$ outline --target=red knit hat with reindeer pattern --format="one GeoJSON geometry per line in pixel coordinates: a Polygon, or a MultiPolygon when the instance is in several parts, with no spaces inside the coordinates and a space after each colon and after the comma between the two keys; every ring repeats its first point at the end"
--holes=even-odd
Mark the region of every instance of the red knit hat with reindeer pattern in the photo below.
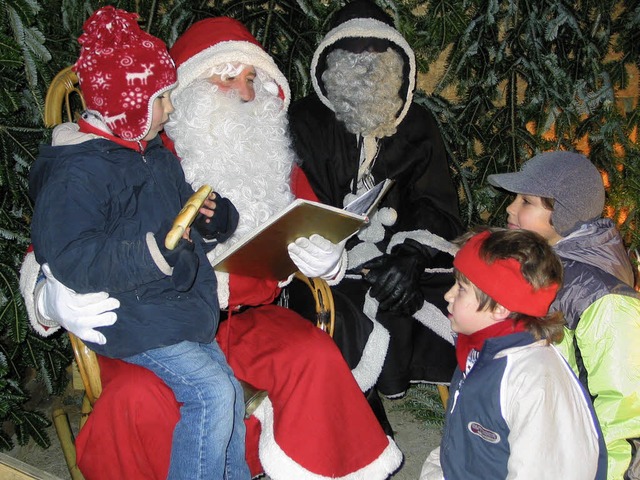
{"type": "Polygon", "coordinates": [[[153,101],[160,95],[175,86],[177,82],[176,69],[164,42],[140,29],[137,14],[107,6],[96,11],[83,25],[83,33],[78,40],[81,45],[80,55],[74,67],[78,75],[82,91],[88,108],[98,113],[114,134],[126,140],[135,141],[142,139],[148,132],[151,125],[153,101]]]}

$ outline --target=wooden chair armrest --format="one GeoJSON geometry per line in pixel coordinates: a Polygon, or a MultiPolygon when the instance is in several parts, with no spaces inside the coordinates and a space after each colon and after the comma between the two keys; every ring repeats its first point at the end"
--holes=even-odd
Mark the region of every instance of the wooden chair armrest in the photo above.
{"type": "Polygon", "coordinates": [[[62,123],[63,106],[66,113],[66,121],[70,122],[74,121],[74,115],[72,111],[70,97],[71,93],[76,93],[80,100],[83,109],[87,108],[83,96],[78,86],[79,83],[77,75],[72,69],[71,65],[58,73],[54,78],[49,86],[45,100],[44,117],[44,122],[45,126],[51,128],[62,123]]]}
{"type": "Polygon", "coordinates": [[[295,277],[306,284],[310,289],[314,298],[316,310],[316,326],[333,337],[335,325],[335,311],[333,295],[329,286],[326,281],[320,278],[310,278],[297,271],[295,277]]]}
{"type": "Polygon", "coordinates": [[[86,396],[92,406],[100,395],[102,390],[100,374],[100,369],[96,354],[86,346],[82,340],[69,332],[69,336],[77,365],[85,388],[86,396]]]}

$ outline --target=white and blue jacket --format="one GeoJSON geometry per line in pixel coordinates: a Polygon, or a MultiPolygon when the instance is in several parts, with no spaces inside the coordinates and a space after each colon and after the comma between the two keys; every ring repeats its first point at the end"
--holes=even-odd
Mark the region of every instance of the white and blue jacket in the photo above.
{"type": "Polygon", "coordinates": [[[522,332],[487,340],[475,363],[464,374],[458,367],[453,377],[443,436],[440,448],[431,453],[423,468],[421,480],[445,479],[449,480],[488,479],[555,479],[572,480],[605,479],[607,466],[606,450],[601,432],[590,401],[583,388],[556,348],[543,341],[536,341],[530,333],[522,332]]]}

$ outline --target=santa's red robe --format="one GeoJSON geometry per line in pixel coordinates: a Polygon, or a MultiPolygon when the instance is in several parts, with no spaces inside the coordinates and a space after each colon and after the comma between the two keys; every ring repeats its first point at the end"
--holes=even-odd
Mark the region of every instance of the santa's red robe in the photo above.
{"type": "MultiPolygon", "coordinates": [[[[229,305],[257,305],[233,314],[220,324],[217,339],[237,377],[268,392],[268,397],[246,422],[246,456],[253,476],[265,472],[274,479],[289,480],[331,478],[366,479],[384,479],[401,465],[402,456],[394,442],[384,434],[337,347],[329,336],[293,311],[271,304],[280,291],[274,282],[230,275],[229,305]]],[[[76,440],[78,466],[87,479],[165,479],[168,471],[172,433],[179,416],[179,405],[171,391],[153,372],[115,359],[100,358],[103,392],[76,440]]],[[[316,199],[303,173],[295,167],[292,177],[292,189],[299,198],[316,199]]]]}

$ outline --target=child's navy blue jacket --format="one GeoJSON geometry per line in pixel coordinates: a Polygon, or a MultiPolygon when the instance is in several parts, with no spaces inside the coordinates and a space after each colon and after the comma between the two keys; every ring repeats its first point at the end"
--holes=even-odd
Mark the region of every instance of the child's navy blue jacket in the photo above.
{"type": "Polygon", "coordinates": [[[163,146],[159,137],[149,142],[143,154],[108,140],[95,138],[73,145],[41,147],[40,154],[30,171],[30,193],[36,204],[32,226],[32,239],[38,263],[48,263],[55,277],[68,287],[80,293],[105,291],[120,301],[121,306],[116,311],[119,320],[112,326],[98,329],[108,338],[105,345],[89,344],[90,348],[100,354],[118,358],[126,357],[154,348],[173,344],[186,340],[205,343],[213,341],[219,318],[216,277],[204,253],[202,239],[192,229],[192,238],[201,263],[193,286],[188,292],[177,292],[169,275],[171,270],[158,249],[165,239],[153,236],[171,222],[194,190],[186,181],[178,159],[163,146]]]}

